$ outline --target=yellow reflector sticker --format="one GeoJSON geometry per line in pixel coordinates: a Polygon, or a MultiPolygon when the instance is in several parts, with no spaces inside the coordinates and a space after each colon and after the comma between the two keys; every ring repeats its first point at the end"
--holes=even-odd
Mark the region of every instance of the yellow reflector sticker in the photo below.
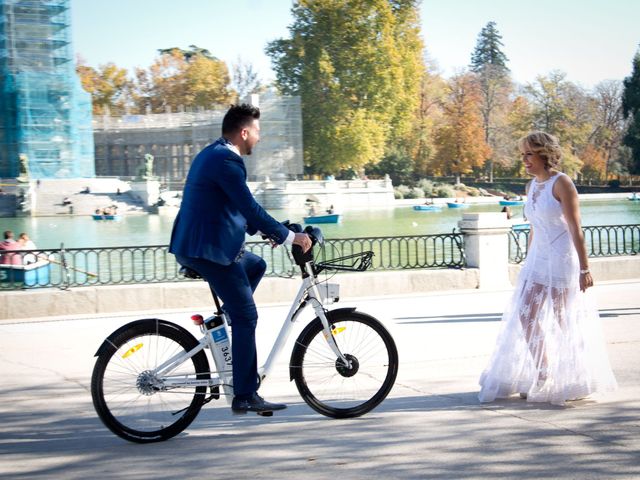
{"type": "Polygon", "coordinates": [[[139,350],[143,345],[144,344],[140,343],[131,348],[126,352],[122,355],[122,357],[123,359],[128,357],[139,350]]]}
{"type": "MultiPolygon", "coordinates": [[[[332,335],[335,336],[341,333],[345,330],[346,330],[346,327],[335,327],[330,331],[332,331],[332,335]]],[[[325,332],[324,334],[325,338],[328,338],[325,332]]]]}

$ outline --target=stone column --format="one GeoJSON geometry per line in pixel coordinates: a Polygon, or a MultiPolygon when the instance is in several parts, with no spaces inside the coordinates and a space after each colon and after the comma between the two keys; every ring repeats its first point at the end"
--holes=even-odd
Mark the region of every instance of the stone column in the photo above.
{"type": "Polygon", "coordinates": [[[508,263],[508,233],[511,227],[504,213],[496,212],[489,212],[485,213],[464,213],[462,220],[457,223],[464,236],[465,253],[468,267],[479,269],[479,288],[486,289],[501,289],[512,288],[509,278],[508,263]]]}

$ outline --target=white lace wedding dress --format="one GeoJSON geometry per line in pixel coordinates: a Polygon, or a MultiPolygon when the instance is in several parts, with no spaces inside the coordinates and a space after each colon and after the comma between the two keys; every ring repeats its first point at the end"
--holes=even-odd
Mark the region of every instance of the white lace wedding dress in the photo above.
{"type": "Polygon", "coordinates": [[[528,401],[549,403],[563,405],[565,401],[584,397],[595,392],[610,391],[616,389],[616,382],[610,367],[598,313],[588,293],[579,290],[579,262],[560,204],[552,194],[553,185],[563,173],[557,173],[545,182],[532,181],[524,212],[533,227],[533,238],[513,296],[503,316],[496,347],[488,366],[481,376],[479,398],[481,402],[488,402],[517,393],[526,393],[528,401]]]}

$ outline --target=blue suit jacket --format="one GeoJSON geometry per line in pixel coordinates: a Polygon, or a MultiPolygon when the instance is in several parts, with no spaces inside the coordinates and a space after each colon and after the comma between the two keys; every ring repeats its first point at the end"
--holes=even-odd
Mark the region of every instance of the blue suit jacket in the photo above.
{"type": "Polygon", "coordinates": [[[194,258],[202,258],[223,265],[229,265],[235,260],[243,247],[246,233],[252,235],[259,231],[279,244],[283,243],[288,236],[289,230],[268,214],[255,200],[246,183],[247,174],[243,159],[228,147],[229,143],[226,139],[221,138],[202,150],[195,158],[190,168],[185,185],[180,209],[174,222],[169,250],[172,254],[194,258]]]}

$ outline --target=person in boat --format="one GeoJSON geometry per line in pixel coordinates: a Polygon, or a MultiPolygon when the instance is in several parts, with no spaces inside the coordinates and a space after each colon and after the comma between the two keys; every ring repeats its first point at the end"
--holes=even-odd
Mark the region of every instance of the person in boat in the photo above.
{"type": "MultiPolygon", "coordinates": [[[[0,251],[15,251],[23,249],[21,244],[15,240],[13,231],[8,230],[4,232],[4,240],[0,244],[0,251]]],[[[19,253],[5,253],[0,256],[0,264],[9,265],[22,265],[22,255],[19,253]]]]}
{"type": "Polygon", "coordinates": [[[333,203],[326,211],[326,213],[330,215],[334,213],[334,208],[333,203]]]}
{"type": "MultiPolygon", "coordinates": [[[[36,250],[37,248],[34,242],[30,238],[27,233],[23,232],[19,234],[17,243],[21,245],[21,249],[26,250],[36,250]]],[[[36,263],[39,256],[33,253],[28,253],[23,256],[23,264],[29,264],[36,263]]],[[[46,257],[41,255],[41,258],[46,260],[46,257]]]]}

